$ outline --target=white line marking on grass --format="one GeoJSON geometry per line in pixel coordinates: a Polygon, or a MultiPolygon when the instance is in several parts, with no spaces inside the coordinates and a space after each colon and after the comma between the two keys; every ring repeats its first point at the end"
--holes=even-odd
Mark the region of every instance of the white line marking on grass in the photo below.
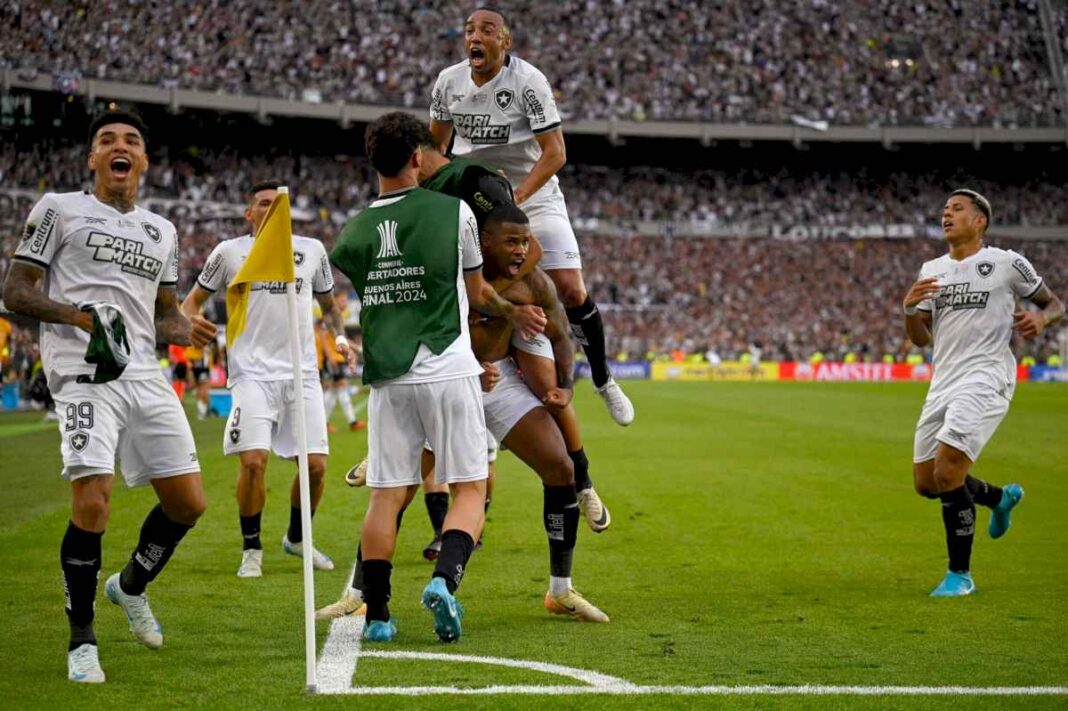
{"type": "Polygon", "coordinates": [[[598,688],[629,689],[637,688],[632,684],[622,679],[601,673],[556,664],[485,656],[397,651],[363,650],[362,656],[376,658],[475,663],[525,669],[550,674],[570,677],[598,688]]]}
{"type": "Polygon", "coordinates": [[[349,616],[332,620],[328,636],[317,665],[318,693],[338,694],[350,692],[359,654],[365,617],[361,616],[349,616]]]}
{"type": "Polygon", "coordinates": [[[355,687],[339,693],[370,696],[385,695],[412,696],[439,695],[588,695],[592,694],[615,695],[698,695],[724,696],[783,696],[792,695],[815,696],[1027,696],[1068,695],[1068,687],[960,687],[952,686],[936,687],[880,686],[702,686],[698,687],[678,686],[552,686],[524,685],[520,686],[495,686],[475,688],[445,687],[355,687]]]}
{"type": "Polygon", "coordinates": [[[599,694],[614,695],[813,696],[1068,696],[1068,686],[992,687],[943,686],[831,686],[827,685],[685,686],[638,686],[620,678],[592,671],[549,663],[484,656],[361,649],[362,635],[365,621],[363,616],[350,616],[333,620],[318,663],[318,693],[373,696],[482,695],[542,695],[546,696],[599,694]],[[484,664],[523,669],[572,678],[588,685],[498,685],[474,688],[446,686],[352,686],[360,655],[371,658],[484,664]]]}

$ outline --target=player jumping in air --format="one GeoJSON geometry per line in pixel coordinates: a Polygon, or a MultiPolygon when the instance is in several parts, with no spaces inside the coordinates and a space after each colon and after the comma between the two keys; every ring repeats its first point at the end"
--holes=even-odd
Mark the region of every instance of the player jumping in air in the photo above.
{"type": "Polygon", "coordinates": [[[543,74],[532,65],[508,53],[512,42],[510,29],[500,11],[481,7],[468,18],[465,25],[465,60],[441,71],[432,90],[430,129],[439,150],[444,154],[454,137],[453,154],[475,158],[503,171],[513,188],[515,202],[528,214],[532,230],[545,249],[540,265],[552,279],[565,309],[573,332],[585,350],[596,391],[603,398],[613,419],[620,425],[629,425],[634,419],[634,407],[609,373],[602,317],[585,289],[579,248],[556,175],[567,159],[561,123],[550,85],[543,74]]]}

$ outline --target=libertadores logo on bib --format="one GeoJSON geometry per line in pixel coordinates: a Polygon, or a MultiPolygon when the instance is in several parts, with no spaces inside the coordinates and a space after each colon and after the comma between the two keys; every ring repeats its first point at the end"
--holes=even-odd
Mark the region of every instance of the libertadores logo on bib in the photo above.
{"type": "Polygon", "coordinates": [[[398,224],[396,221],[388,220],[377,225],[377,229],[380,239],[380,247],[377,257],[378,259],[393,258],[402,256],[396,241],[396,235],[398,224]]]}

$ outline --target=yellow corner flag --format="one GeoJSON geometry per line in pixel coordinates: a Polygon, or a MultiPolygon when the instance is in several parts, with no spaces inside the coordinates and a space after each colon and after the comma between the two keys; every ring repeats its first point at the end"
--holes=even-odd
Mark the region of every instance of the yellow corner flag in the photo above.
{"type": "Polygon", "coordinates": [[[236,275],[227,287],[226,299],[228,319],[226,333],[228,350],[246,328],[250,289],[247,285],[253,282],[295,282],[295,276],[291,216],[288,189],[281,187],[257,233],[250,252],[236,275]]]}

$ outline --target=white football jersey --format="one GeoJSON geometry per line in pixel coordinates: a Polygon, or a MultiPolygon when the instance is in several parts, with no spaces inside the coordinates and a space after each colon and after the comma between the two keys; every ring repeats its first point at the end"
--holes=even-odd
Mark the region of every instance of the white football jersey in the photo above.
{"type": "MultiPolygon", "coordinates": [[[[561,122],[551,88],[545,76],[534,66],[512,55],[506,55],[504,65],[498,75],[481,87],[473,83],[468,59],[440,71],[433,90],[430,111],[431,119],[452,123],[455,137],[453,151],[454,155],[471,157],[502,170],[514,188],[527,176],[541,155],[541,148],[534,136],[558,128],[561,122]]],[[[555,175],[539,191],[549,192],[556,188],[558,181],[555,175]]]]}
{"type": "MultiPolygon", "coordinates": [[[[243,380],[286,380],[292,378],[285,282],[252,282],[245,331],[238,337],[228,355],[228,387],[243,380]]],[[[335,284],[324,246],[317,240],[295,235],[293,239],[297,297],[298,327],[302,352],[302,368],[306,376],[318,380],[317,358],[313,328],[313,294],[331,294],[335,284]]],[[[250,234],[218,243],[208,257],[196,283],[203,289],[214,292],[226,289],[249,254],[254,241],[250,234]]]]}
{"type": "MultiPolygon", "coordinates": [[[[156,353],[155,304],[160,286],[176,287],[178,242],[175,226],[163,217],[139,207],[128,213],[122,213],[99,200],[92,193],[80,191],[65,193],[46,193],[32,209],[14,258],[45,269],[44,292],[53,301],[75,304],[90,301],[105,301],[117,306],[124,318],[131,351],[129,363],[120,380],[141,380],[159,376],[159,364],[156,353]]],[[[93,374],[96,366],[84,362],[90,335],[79,328],[66,324],[40,323],[41,358],[50,387],[57,388],[61,378],[93,374]]]]}
{"type": "Polygon", "coordinates": [[[1042,286],[1042,281],[1027,258],[1012,251],[985,246],[975,254],[960,261],[952,260],[948,254],[924,263],[918,278],[936,277],[941,288],[937,295],[920,303],[918,309],[932,313],[934,343],[933,362],[934,372],[929,395],[948,390],[962,384],[982,383],[1011,396],[1010,388],[1016,383],[1016,364],[1010,346],[1016,296],[1028,299],[1042,286]]]}

